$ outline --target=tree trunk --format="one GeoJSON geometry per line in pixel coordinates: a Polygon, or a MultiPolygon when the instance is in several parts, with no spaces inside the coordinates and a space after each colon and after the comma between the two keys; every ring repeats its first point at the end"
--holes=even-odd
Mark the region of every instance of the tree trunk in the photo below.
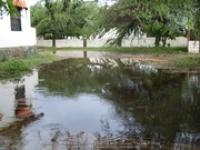
{"type": "Polygon", "coordinates": [[[199,54],[200,52],[200,39],[199,41],[199,54]]]}
{"type": "Polygon", "coordinates": [[[156,36],[155,39],[155,46],[158,47],[160,46],[161,37],[160,36],[156,36]]]}
{"type": "Polygon", "coordinates": [[[117,46],[120,47],[122,46],[122,40],[118,40],[117,42],[117,46]]]}
{"type": "Polygon", "coordinates": [[[87,47],[87,39],[84,38],[83,41],[83,47],[87,47]]]}
{"type": "Polygon", "coordinates": [[[56,39],[54,37],[52,40],[52,47],[56,47],[56,39]]]}
{"type": "Polygon", "coordinates": [[[166,47],[167,39],[167,37],[162,37],[162,43],[163,45],[161,46],[166,47]]]}
{"type": "Polygon", "coordinates": [[[87,58],[87,51],[83,51],[83,57],[86,58],[87,58]]]}
{"type": "Polygon", "coordinates": [[[189,42],[190,40],[191,34],[191,30],[189,28],[187,31],[186,37],[188,40],[189,42]]]}

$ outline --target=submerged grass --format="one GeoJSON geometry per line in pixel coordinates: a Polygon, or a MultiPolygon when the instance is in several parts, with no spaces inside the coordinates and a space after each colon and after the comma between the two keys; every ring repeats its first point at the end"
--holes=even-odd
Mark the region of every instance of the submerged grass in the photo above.
{"type": "Polygon", "coordinates": [[[0,62],[0,79],[8,78],[13,77],[20,76],[20,74],[24,72],[28,72],[32,70],[33,68],[37,68],[39,65],[50,62],[56,60],[60,59],[59,58],[55,56],[52,52],[48,51],[44,52],[41,52],[34,54],[31,56],[27,58],[16,59],[12,59],[0,62]]]}

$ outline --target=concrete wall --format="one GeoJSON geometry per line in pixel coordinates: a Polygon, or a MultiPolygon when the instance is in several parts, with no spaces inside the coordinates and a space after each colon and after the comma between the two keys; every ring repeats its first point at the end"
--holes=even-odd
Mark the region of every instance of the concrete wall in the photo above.
{"type": "Polygon", "coordinates": [[[188,46],[188,52],[191,53],[200,53],[200,41],[189,41],[188,46]]]}
{"type": "MultiPolygon", "coordinates": [[[[153,47],[154,45],[155,39],[153,38],[144,38],[140,39],[136,38],[133,40],[123,40],[122,45],[122,47],[153,47]]],[[[65,39],[61,40],[56,40],[56,47],[83,47],[83,41],[80,39],[65,39]]],[[[87,43],[87,47],[98,47],[109,46],[108,42],[107,44],[107,39],[94,39],[92,40],[88,40],[87,43]]],[[[187,45],[187,39],[183,37],[178,37],[174,40],[167,40],[167,44],[168,44],[172,47],[188,46],[187,45]]],[[[37,40],[37,46],[41,46],[48,47],[52,46],[52,41],[50,40],[37,40]]]]}

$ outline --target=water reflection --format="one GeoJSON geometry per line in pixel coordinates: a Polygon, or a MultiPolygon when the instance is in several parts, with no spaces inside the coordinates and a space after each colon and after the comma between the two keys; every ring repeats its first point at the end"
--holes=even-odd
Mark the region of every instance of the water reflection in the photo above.
{"type": "MultiPolygon", "coordinates": [[[[128,138],[145,139],[152,139],[160,141],[168,141],[166,142],[178,141],[181,139],[183,134],[189,134],[191,138],[195,138],[191,141],[196,141],[200,140],[196,136],[192,137],[193,133],[199,133],[200,129],[199,114],[200,113],[199,104],[200,93],[199,74],[194,75],[179,73],[163,73],[162,70],[156,70],[151,66],[124,59],[117,59],[115,60],[111,59],[104,58],[100,59],[71,59],[49,65],[43,68],[41,72],[39,73],[40,77],[45,79],[45,81],[38,84],[43,87],[48,87],[48,92],[59,95],[72,96],[82,93],[94,93],[113,104],[114,114],[121,119],[120,121],[121,131],[119,125],[118,135],[128,138]],[[191,79],[195,79],[196,80],[191,83],[191,79]]],[[[109,128],[108,121],[104,121],[104,125],[109,128]]],[[[188,137],[185,137],[186,141],[190,141],[188,137]]]]}
{"type": "Polygon", "coordinates": [[[32,71],[34,72],[30,75],[26,75],[21,79],[17,79],[10,81],[8,81],[4,80],[0,82],[0,96],[1,94],[0,103],[0,112],[1,116],[0,125],[0,147],[6,149],[10,149],[17,148],[20,144],[19,140],[22,133],[22,131],[20,128],[28,123],[27,120],[21,125],[20,124],[20,120],[18,120],[28,116],[32,115],[32,110],[31,99],[33,96],[33,90],[36,85],[37,85],[38,81],[38,75],[37,71],[32,71]]]}
{"type": "Polygon", "coordinates": [[[17,120],[18,117],[22,117],[31,111],[30,109],[31,105],[31,97],[33,96],[33,92],[34,86],[36,86],[38,82],[38,75],[37,71],[34,71],[33,74],[24,76],[22,79],[17,79],[12,81],[8,81],[4,80],[0,82],[0,96],[1,94],[0,103],[0,110],[1,118],[0,127],[3,127],[17,120]]]}
{"type": "Polygon", "coordinates": [[[37,72],[34,72],[32,76],[22,78],[23,83],[9,82],[1,83],[1,87],[0,91],[6,101],[1,100],[0,110],[4,120],[6,115],[16,118],[29,114],[33,109],[36,114],[44,111],[45,116],[27,126],[18,134],[20,143],[19,149],[60,149],[75,148],[90,149],[86,146],[90,145],[91,149],[100,149],[113,145],[115,148],[124,147],[156,149],[181,149],[185,148],[190,149],[198,149],[200,142],[200,73],[195,74],[173,73],[167,73],[156,69],[152,66],[128,59],[90,58],[85,58],[81,59],[68,59],[43,66],[38,73],[39,79],[37,79],[37,72]],[[5,88],[12,85],[6,95],[5,88]],[[3,111],[2,105],[6,104],[8,107],[3,111]],[[8,108],[12,108],[12,115],[10,115],[8,108]]]}

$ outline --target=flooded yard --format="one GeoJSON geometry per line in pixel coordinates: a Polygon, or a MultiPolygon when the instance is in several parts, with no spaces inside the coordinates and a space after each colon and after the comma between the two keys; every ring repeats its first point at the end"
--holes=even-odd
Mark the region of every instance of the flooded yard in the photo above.
{"type": "Polygon", "coordinates": [[[171,149],[196,150],[200,148],[200,73],[177,73],[167,72],[157,69],[150,65],[141,63],[128,58],[70,58],[43,66],[40,70],[36,70],[20,79],[6,80],[0,80],[0,150],[14,149],[15,150],[55,150],[78,149],[94,150],[117,149],[136,149],[140,150],[171,149]]]}

